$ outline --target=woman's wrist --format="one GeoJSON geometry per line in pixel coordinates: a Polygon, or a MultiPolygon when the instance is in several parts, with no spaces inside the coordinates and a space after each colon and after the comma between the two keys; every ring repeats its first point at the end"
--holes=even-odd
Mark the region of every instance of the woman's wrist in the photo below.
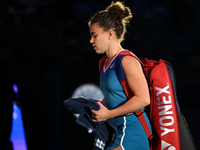
{"type": "Polygon", "coordinates": [[[116,110],[117,109],[111,109],[113,110],[109,110],[109,116],[108,114],[109,119],[112,118],[113,118],[117,117],[116,110]]]}

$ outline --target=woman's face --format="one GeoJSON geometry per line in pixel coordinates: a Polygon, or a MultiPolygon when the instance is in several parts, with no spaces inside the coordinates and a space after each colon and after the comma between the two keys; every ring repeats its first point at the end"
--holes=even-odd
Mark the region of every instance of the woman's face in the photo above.
{"type": "Polygon", "coordinates": [[[109,33],[103,30],[103,28],[99,27],[98,23],[95,23],[90,25],[90,30],[91,38],[90,43],[92,43],[92,45],[97,54],[101,54],[105,53],[108,49],[110,42],[109,37],[109,33]]]}

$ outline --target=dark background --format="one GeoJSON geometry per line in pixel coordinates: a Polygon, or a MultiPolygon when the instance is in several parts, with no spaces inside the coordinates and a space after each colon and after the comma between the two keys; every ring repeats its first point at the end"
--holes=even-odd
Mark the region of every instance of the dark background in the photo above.
{"type": "MultiPolygon", "coordinates": [[[[75,117],[66,110],[63,105],[64,100],[70,98],[74,90],[79,86],[85,83],[93,83],[98,85],[99,76],[98,67],[98,63],[102,55],[97,55],[89,42],[90,38],[89,30],[87,23],[91,17],[98,11],[103,9],[111,3],[111,0],[75,0],[71,1],[65,0],[0,0],[0,47],[1,77],[3,83],[5,79],[8,84],[17,83],[20,97],[18,103],[22,110],[23,118],[28,150],[87,150],[92,149],[93,143],[93,135],[89,135],[85,129],[75,123],[75,117]]],[[[197,147],[200,149],[200,112],[199,108],[200,72],[200,0],[126,0],[125,3],[136,15],[131,22],[125,40],[122,44],[123,48],[128,49],[135,53],[140,58],[146,57],[153,60],[164,59],[171,63],[174,68],[176,77],[178,101],[187,121],[197,147]]],[[[1,98],[1,109],[8,100],[1,98]]],[[[9,90],[6,93],[1,91],[1,95],[10,95],[9,90]]]]}

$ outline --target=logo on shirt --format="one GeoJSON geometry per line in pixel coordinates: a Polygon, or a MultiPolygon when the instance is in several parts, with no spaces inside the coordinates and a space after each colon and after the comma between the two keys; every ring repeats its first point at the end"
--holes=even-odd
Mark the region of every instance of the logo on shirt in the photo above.
{"type": "Polygon", "coordinates": [[[110,66],[110,68],[114,68],[112,67],[116,64],[114,63],[110,66]]]}
{"type": "Polygon", "coordinates": [[[95,146],[96,146],[101,149],[104,150],[105,144],[102,140],[98,139],[95,139],[95,146]]]}

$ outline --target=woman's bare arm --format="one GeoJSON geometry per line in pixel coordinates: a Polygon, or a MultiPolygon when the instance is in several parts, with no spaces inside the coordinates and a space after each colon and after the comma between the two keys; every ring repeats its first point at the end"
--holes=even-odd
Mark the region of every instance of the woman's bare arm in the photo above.
{"type": "Polygon", "coordinates": [[[125,56],[122,60],[122,65],[126,78],[128,84],[130,88],[134,94],[135,95],[131,98],[124,104],[123,105],[111,110],[109,110],[99,103],[101,109],[98,111],[92,110],[93,115],[92,116],[93,121],[102,121],[112,118],[130,113],[139,110],[144,107],[148,105],[150,102],[149,94],[148,85],[141,66],[140,64],[134,57],[130,56],[125,56]]]}

